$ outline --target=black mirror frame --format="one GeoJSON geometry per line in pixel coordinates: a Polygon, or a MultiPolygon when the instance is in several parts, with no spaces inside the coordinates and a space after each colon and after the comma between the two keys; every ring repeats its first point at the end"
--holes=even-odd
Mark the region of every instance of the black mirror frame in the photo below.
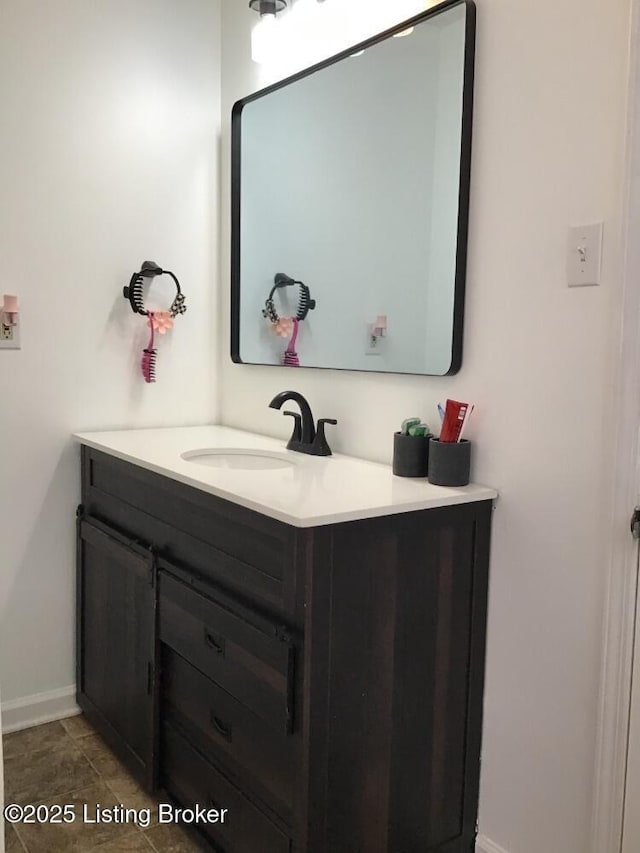
{"type": "MultiPolygon", "coordinates": [[[[449,370],[444,374],[433,374],[408,372],[400,375],[449,376],[458,373],[462,364],[464,317],[468,243],[474,85],[476,30],[476,6],[474,0],[446,0],[438,5],[302,71],[237,101],[232,108],[231,149],[231,360],[237,364],[255,364],[242,361],[240,354],[240,277],[241,255],[240,236],[241,214],[241,117],[244,106],[254,101],[352,56],[354,52],[367,49],[405,30],[456,6],[464,5],[467,11],[466,18],[459,199],[458,225],[451,363],[449,370]]],[[[313,366],[306,369],[328,369],[397,375],[397,372],[313,366]]],[[[260,366],[278,367],[282,365],[264,365],[260,366]]]]}

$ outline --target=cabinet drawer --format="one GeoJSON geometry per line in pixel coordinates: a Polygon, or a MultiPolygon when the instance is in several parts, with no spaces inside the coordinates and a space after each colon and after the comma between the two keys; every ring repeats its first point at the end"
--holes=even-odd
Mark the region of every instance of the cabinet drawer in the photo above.
{"type": "Polygon", "coordinates": [[[260,618],[253,624],[211,599],[195,591],[165,572],[160,572],[159,632],[161,641],[177,652],[186,660],[215,682],[277,731],[290,733],[293,727],[294,647],[288,636],[276,623],[260,618]]]}
{"type": "Polygon", "coordinates": [[[198,826],[201,830],[214,844],[222,847],[228,853],[290,853],[291,845],[289,837],[280,829],[202,756],[196,749],[169,724],[163,726],[162,779],[165,788],[186,808],[198,806],[228,810],[223,823],[198,826]]]}
{"type": "Polygon", "coordinates": [[[165,649],[163,657],[163,712],[177,720],[187,735],[200,750],[228,768],[231,775],[240,779],[279,814],[289,818],[292,807],[296,762],[297,739],[286,736],[265,725],[258,717],[175,653],[165,649]]]}
{"type": "Polygon", "coordinates": [[[87,512],[118,529],[126,536],[153,543],[155,551],[186,570],[253,602],[301,628],[304,622],[303,591],[307,555],[305,533],[290,526],[212,495],[85,446],[82,450],[82,502],[87,512]]]}
{"type": "Polygon", "coordinates": [[[177,530],[213,547],[230,558],[256,568],[270,578],[281,581],[291,562],[294,531],[290,526],[145,469],[94,450],[89,450],[85,471],[86,485],[97,497],[108,494],[126,508],[137,509],[177,530]]]}

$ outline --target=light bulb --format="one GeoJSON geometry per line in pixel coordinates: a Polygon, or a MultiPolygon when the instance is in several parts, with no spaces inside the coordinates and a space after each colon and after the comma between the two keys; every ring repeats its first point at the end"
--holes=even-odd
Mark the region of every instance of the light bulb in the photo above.
{"type": "Polygon", "coordinates": [[[252,46],[252,60],[258,64],[262,64],[267,62],[273,57],[276,50],[276,42],[278,34],[278,26],[275,14],[264,14],[254,28],[252,32],[251,42],[252,46]]]}

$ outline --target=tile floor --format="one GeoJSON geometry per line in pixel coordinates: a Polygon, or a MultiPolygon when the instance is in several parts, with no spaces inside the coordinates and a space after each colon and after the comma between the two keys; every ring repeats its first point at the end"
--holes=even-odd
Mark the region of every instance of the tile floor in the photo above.
{"type": "Polygon", "coordinates": [[[3,737],[6,804],[73,805],[77,818],[73,824],[5,824],[6,853],[85,853],[89,851],[104,853],[199,853],[201,849],[178,825],[157,825],[154,819],[156,801],[146,795],[82,716],[6,735],[3,737]],[[152,821],[147,829],[131,824],[83,824],[82,817],[84,803],[89,816],[95,813],[97,803],[106,808],[121,805],[131,809],[150,808],[152,821]]]}

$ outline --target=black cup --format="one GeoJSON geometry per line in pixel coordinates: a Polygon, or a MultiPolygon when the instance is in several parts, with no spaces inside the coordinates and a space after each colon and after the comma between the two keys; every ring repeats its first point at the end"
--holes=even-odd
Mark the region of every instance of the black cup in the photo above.
{"type": "Polygon", "coordinates": [[[429,465],[429,436],[411,436],[396,432],[394,436],[393,472],[396,476],[416,478],[427,476],[429,465]]]}
{"type": "Polygon", "coordinates": [[[455,487],[466,486],[470,481],[471,442],[464,440],[456,443],[442,442],[432,437],[430,442],[429,455],[429,470],[428,474],[429,482],[435,485],[455,487]]]}

